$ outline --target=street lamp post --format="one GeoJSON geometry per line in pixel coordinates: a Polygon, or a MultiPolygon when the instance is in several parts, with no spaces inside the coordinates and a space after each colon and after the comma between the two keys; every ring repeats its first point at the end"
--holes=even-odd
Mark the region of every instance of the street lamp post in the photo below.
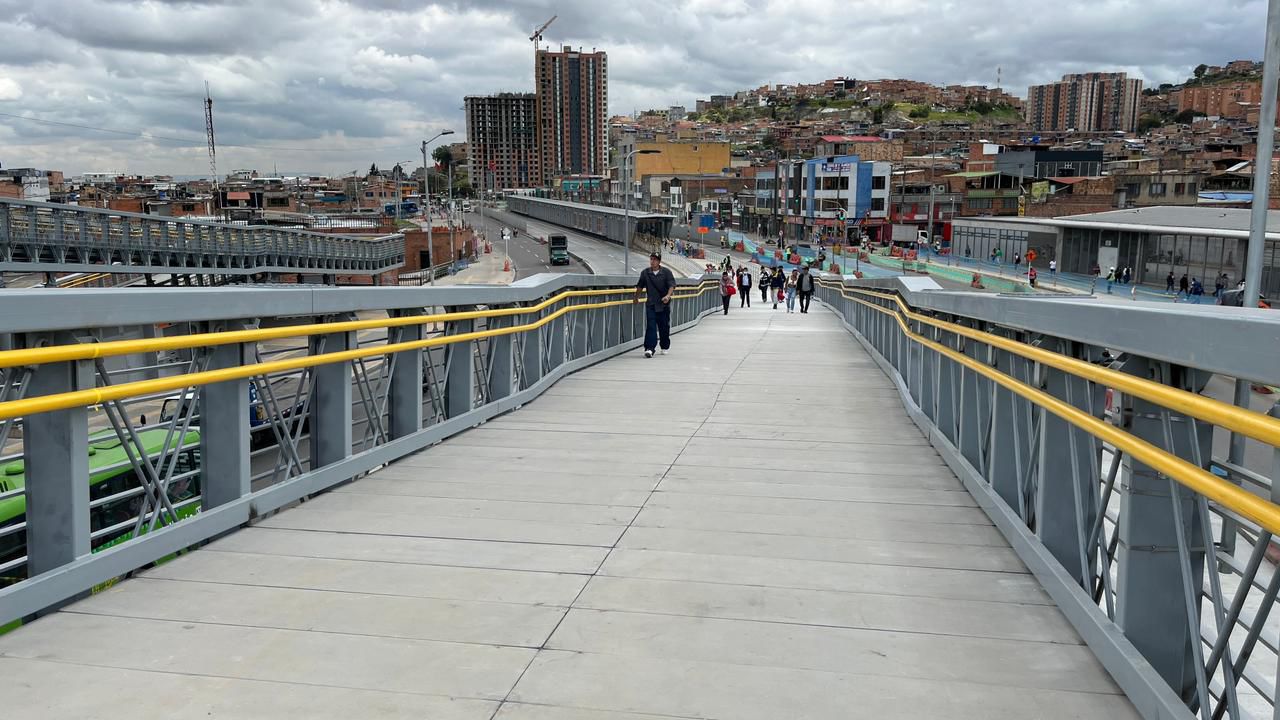
{"type": "MultiPolygon", "coordinates": [[[[428,140],[421,141],[421,151],[423,158],[424,191],[423,195],[425,214],[427,223],[429,267],[428,271],[430,284],[434,284],[434,272],[435,262],[433,240],[433,217],[431,211],[430,189],[428,179],[427,152],[430,144],[444,135],[454,134],[453,130],[444,130],[428,140]]],[[[451,231],[450,236],[451,247],[453,240],[453,235],[451,231]]]]}
{"type": "Polygon", "coordinates": [[[658,154],[659,150],[649,149],[636,149],[626,154],[623,161],[623,171],[626,176],[626,182],[624,186],[624,226],[623,230],[624,260],[624,275],[629,275],[630,218],[629,213],[632,190],[631,185],[631,177],[629,165],[635,155],[640,154],[658,154]]]}

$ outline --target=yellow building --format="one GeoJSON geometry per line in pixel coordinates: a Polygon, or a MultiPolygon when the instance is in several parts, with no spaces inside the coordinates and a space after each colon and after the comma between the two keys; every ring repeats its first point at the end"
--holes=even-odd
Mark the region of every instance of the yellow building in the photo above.
{"type": "Polygon", "coordinates": [[[731,167],[730,142],[679,142],[659,141],[657,142],[636,142],[635,150],[657,150],[657,154],[638,154],[633,158],[635,165],[634,176],[637,180],[652,175],[684,175],[719,174],[726,168],[731,167]]]}

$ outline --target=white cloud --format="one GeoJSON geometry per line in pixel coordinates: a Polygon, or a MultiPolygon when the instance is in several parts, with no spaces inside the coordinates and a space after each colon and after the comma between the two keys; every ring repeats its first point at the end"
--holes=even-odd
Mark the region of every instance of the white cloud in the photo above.
{"type": "Polygon", "coordinates": [[[665,0],[313,0],[161,2],[141,0],[61,0],[53,4],[0,0],[0,112],[151,134],[148,140],[0,118],[0,134],[25,154],[6,163],[35,164],[77,172],[104,168],[194,175],[205,172],[203,100],[206,79],[212,87],[221,166],[324,172],[388,164],[412,155],[423,135],[463,127],[462,96],[532,88],[531,31],[556,14],[544,42],[605,49],[610,53],[610,109],[615,113],[671,104],[691,105],[699,97],[777,82],[815,81],[839,75],[861,78],[906,77],[936,82],[993,84],[999,66],[1007,88],[1021,95],[1027,86],[1074,71],[1125,69],[1153,83],[1184,79],[1197,63],[1261,57],[1264,0],[1219,0],[1207,22],[1202,0],[1166,0],[1137,9],[1125,0],[1079,0],[1032,8],[1019,0],[862,0],[689,0],[675,8],[665,0]],[[323,148],[343,151],[322,153],[267,148],[323,148]],[[176,144],[158,137],[189,138],[176,144]]]}
{"type": "Polygon", "coordinates": [[[23,91],[21,85],[15,80],[11,78],[0,77],[0,101],[10,101],[20,99],[23,95],[23,91]]]}

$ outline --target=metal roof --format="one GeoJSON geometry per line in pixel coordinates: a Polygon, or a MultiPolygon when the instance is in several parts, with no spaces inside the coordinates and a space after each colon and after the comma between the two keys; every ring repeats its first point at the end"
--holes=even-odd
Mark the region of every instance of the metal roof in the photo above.
{"type": "MultiPolygon", "coordinates": [[[[624,209],[610,206],[572,202],[532,196],[518,196],[522,199],[541,203],[591,211],[607,215],[624,216],[624,209]]],[[[633,218],[673,218],[676,216],[662,213],[645,212],[632,208],[629,215],[633,218]]]]}
{"type": "Polygon", "coordinates": [[[965,171],[947,175],[943,177],[979,178],[987,177],[1002,174],[1000,171],[965,171]]]}
{"type": "MultiPolygon", "coordinates": [[[[1248,238],[1251,210],[1238,208],[1183,206],[1157,206],[1050,218],[1004,217],[982,217],[983,221],[1007,222],[1013,224],[1031,224],[1058,227],[1070,227],[1209,236],[1217,237],[1248,238]]],[[[1280,240],[1280,210],[1268,211],[1267,238],[1280,240]]]]}

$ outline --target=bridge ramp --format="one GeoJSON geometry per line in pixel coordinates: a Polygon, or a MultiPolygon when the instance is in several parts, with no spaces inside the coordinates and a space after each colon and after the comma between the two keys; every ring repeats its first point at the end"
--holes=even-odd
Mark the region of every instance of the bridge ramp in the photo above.
{"type": "Polygon", "coordinates": [[[891,383],[831,315],[816,305],[807,316],[758,307],[708,318],[695,330],[675,335],[672,354],[648,359],[630,353],[574,374],[522,409],[279,514],[0,638],[5,705],[16,717],[255,717],[573,720],[848,718],[1135,718],[1131,705],[976,504],[910,422],[891,383]]]}

